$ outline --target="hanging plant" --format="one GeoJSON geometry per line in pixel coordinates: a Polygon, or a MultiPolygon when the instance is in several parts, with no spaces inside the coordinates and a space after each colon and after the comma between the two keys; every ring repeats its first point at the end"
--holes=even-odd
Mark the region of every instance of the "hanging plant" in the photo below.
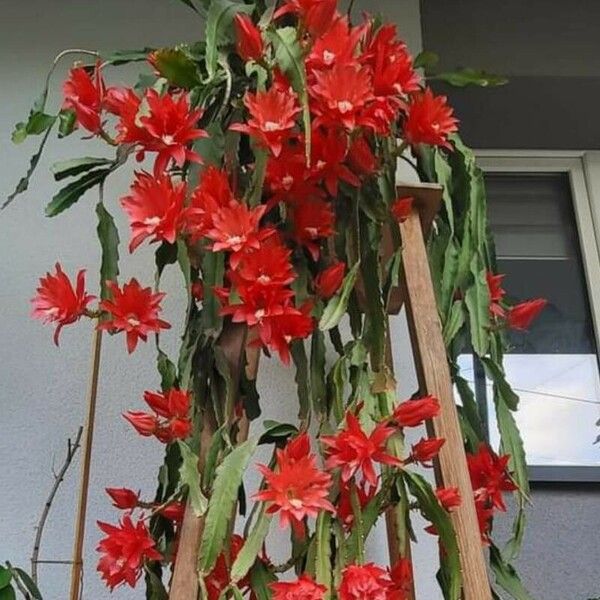
{"type": "MultiPolygon", "coordinates": [[[[143,576],[150,598],[244,598],[305,599],[412,598],[413,577],[409,554],[413,513],[422,513],[441,546],[439,580],[445,599],[458,600],[464,583],[452,514],[468,503],[477,510],[482,546],[488,546],[497,584],[518,599],[529,598],[511,565],[523,535],[527,484],[524,451],[513,414],[519,403],[502,370],[505,327],[527,328],[544,301],[510,307],[505,303],[487,225],[483,175],[457,134],[458,124],[445,97],[434,95],[393,26],[366,16],[357,24],[337,11],[335,0],[288,1],[269,6],[224,0],[183,1],[206,21],[204,40],[196,44],[103,55],[94,52],[66,51],[55,62],[74,54],[77,61],[64,84],[61,110],[53,113],[48,104],[50,78],[26,121],[15,126],[14,142],[42,135],[40,148],[7,204],[26,189],[53,128],[61,139],[79,132],[107,143],[104,156],[68,159],[51,167],[62,187],[46,206],[47,217],[59,216],[93,188],[99,190],[97,232],[102,252],[98,297],[87,292],[84,272],[66,273],[59,263],[41,279],[33,304],[35,317],[55,326],[55,343],[65,327],[87,319],[97,330],[122,336],[130,354],[142,343],[155,343],[160,388],[143,391],[124,416],[135,432],[166,446],[155,499],[140,498],[135,481],[121,482],[106,491],[120,516],[114,524],[100,523],[98,572],[109,588],[137,585],[143,576]],[[397,195],[395,166],[400,157],[412,162],[422,181],[442,184],[443,204],[428,241],[429,260],[448,361],[461,401],[460,416],[473,494],[461,495],[455,487],[432,488],[413,465],[432,466],[447,440],[431,436],[407,448],[404,431],[439,417],[440,401],[425,392],[398,402],[388,348],[390,301],[403,275],[402,225],[417,208],[414,198],[397,195]],[[261,351],[296,369],[297,397],[297,423],[258,422],[262,407],[256,385],[258,358],[261,351]],[[456,365],[458,354],[471,349],[479,356],[492,382],[502,445],[497,453],[488,446],[473,394],[456,365]],[[166,268],[180,268],[186,305],[180,355],[168,356],[159,345],[161,332],[175,325],[162,318],[161,276],[166,268]],[[129,253],[146,244],[155,244],[156,281],[119,280],[120,238],[112,214],[122,209],[129,220],[129,253]],[[380,516],[389,513],[396,557],[390,567],[369,563],[364,544],[380,516]],[[504,492],[515,492],[520,506],[512,542],[504,552],[494,544],[491,528],[494,512],[505,510],[504,492]],[[290,559],[277,566],[269,558],[268,531],[278,527],[290,532],[290,559]],[[103,193],[115,170],[138,163],[129,192],[119,199],[103,193]],[[109,86],[107,72],[131,61],[140,63],[140,79],[131,87],[109,86]],[[259,489],[246,490],[242,479],[249,468],[263,475],[259,489]],[[256,466],[254,455],[259,445],[272,447],[272,461],[256,466]],[[243,531],[236,526],[238,513],[248,514],[243,531]]],[[[459,82],[481,84],[483,72],[464,71],[459,82]]],[[[425,53],[415,63],[424,67],[431,61],[425,53]]],[[[5,586],[16,573],[3,569],[5,586]]]]}

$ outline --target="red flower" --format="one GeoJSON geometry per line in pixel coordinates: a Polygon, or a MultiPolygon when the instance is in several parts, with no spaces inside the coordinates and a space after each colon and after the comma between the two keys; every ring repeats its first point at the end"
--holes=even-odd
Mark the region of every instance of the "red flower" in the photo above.
{"type": "Polygon", "coordinates": [[[307,168],[306,162],[305,149],[300,140],[291,141],[284,145],[278,157],[270,156],[268,160],[265,179],[265,186],[272,196],[269,200],[269,206],[274,205],[280,202],[285,202],[289,204],[296,202],[303,202],[308,198],[316,198],[323,197],[324,193],[311,177],[312,171],[307,168]]]}
{"type": "Polygon", "coordinates": [[[207,167],[202,176],[200,183],[193,192],[190,201],[190,206],[184,211],[185,229],[191,235],[192,241],[196,241],[205,236],[207,231],[213,228],[213,215],[221,208],[229,206],[235,199],[230,186],[227,173],[211,165],[207,167]]]}
{"type": "Polygon", "coordinates": [[[391,207],[391,213],[398,223],[404,222],[411,214],[414,201],[414,197],[403,197],[395,200],[391,207]]]}
{"type": "Polygon", "coordinates": [[[139,500],[139,493],[127,488],[106,488],[105,490],[113,502],[113,506],[122,510],[131,510],[137,507],[139,500]]]}
{"type": "Polygon", "coordinates": [[[447,105],[447,98],[443,96],[434,96],[429,87],[424,92],[413,95],[409,104],[407,117],[404,126],[404,137],[407,142],[412,145],[423,143],[430,145],[451,147],[447,140],[449,134],[456,132],[458,120],[453,117],[453,109],[447,105]]]}
{"type": "Polygon", "coordinates": [[[148,560],[152,561],[161,560],[163,556],[155,549],[155,542],[152,538],[143,520],[133,523],[129,515],[125,515],[117,526],[102,522],[98,522],[98,526],[107,535],[99,543],[97,549],[102,555],[99,561],[97,569],[111,590],[123,583],[127,583],[130,587],[135,587],[136,583],[142,572],[144,562],[148,560]]]}
{"type": "Polygon", "coordinates": [[[267,510],[271,515],[278,512],[281,527],[287,527],[290,523],[299,535],[303,533],[302,520],[307,517],[316,517],[321,509],[335,513],[334,507],[327,498],[332,481],[331,475],[321,470],[317,467],[315,455],[310,453],[310,443],[308,434],[302,433],[291,441],[282,449],[276,450],[276,459],[277,467],[275,471],[264,465],[258,467],[265,479],[265,488],[254,495],[255,499],[269,503],[267,510]]]}
{"type": "Polygon", "coordinates": [[[342,572],[342,580],[338,592],[339,600],[364,600],[368,598],[370,600],[387,600],[389,591],[391,586],[391,582],[385,570],[371,562],[363,565],[351,565],[346,567],[342,572]]]}
{"type": "Polygon", "coordinates": [[[146,342],[148,333],[157,333],[162,329],[169,329],[171,325],[158,318],[160,310],[160,303],[165,295],[164,293],[152,293],[152,288],[142,288],[134,277],[129,283],[124,284],[122,290],[115,282],[107,281],[107,286],[112,294],[112,300],[103,300],[100,304],[100,308],[109,313],[110,319],[103,321],[98,325],[99,329],[122,331],[126,331],[127,346],[128,352],[132,353],[135,349],[139,338],[146,342]]]}
{"type": "Polygon", "coordinates": [[[274,582],[269,586],[273,594],[272,599],[275,600],[323,600],[327,589],[324,585],[316,583],[311,577],[306,574],[302,574],[296,581],[274,582]]]}
{"type": "Polygon", "coordinates": [[[314,328],[313,320],[310,314],[312,310],[312,303],[308,301],[298,308],[290,305],[285,306],[281,311],[265,318],[261,321],[258,327],[259,338],[263,345],[278,353],[282,362],[287,365],[290,361],[290,355],[289,346],[291,341],[297,339],[303,339],[309,336],[312,332],[314,328]]]}
{"type": "Polygon", "coordinates": [[[396,39],[396,25],[385,25],[379,29],[370,42],[363,55],[362,60],[369,64],[373,70],[373,86],[374,94],[381,97],[405,95],[419,90],[420,78],[413,68],[412,59],[404,43],[396,39]]]}
{"type": "Polygon", "coordinates": [[[39,280],[39,286],[36,290],[36,295],[31,301],[33,306],[32,317],[40,320],[45,323],[58,323],[54,336],[54,342],[57,346],[62,326],[76,322],[80,317],[86,314],[87,306],[94,297],[85,293],[85,270],[80,270],[77,275],[75,288],[71,283],[68,277],[63,271],[60,264],[56,263],[56,274],[54,275],[49,272],[39,280]]]}
{"type": "Polygon", "coordinates": [[[268,91],[254,94],[247,92],[244,98],[244,103],[250,113],[250,117],[247,124],[237,123],[233,124],[229,129],[247,134],[255,139],[275,156],[280,154],[284,143],[290,136],[296,122],[296,117],[301,110],[298,104],[296,94],[291,91],[285,92],[273,85],[268,91]]]}
{"type": "Polygon", "coordinates": [[[502,286],[502,281],[505,276],[504,274],[494,274],[490,272],[485,273],[490,296],[490,315],[497,317],[503,317],[505,313],[504,309],[501,305],[505,292],[502,286]]]}
{"type": "Polygon", "coordinates": [[[105,107],[109,112],[118,116],[119,120],[116,127],[117,131],[117,142],[122,143],[141,144],[149,140],[149,136],[144,129],[138,122],[137,118],[140,111],[142,100],[132,89],[113,87],[107,90],[104,103],[105,107]]]}
{"type": "Polygon", "coordinates": [[[314,284],[317,295],[324,300],[331,298],[338,290],[343,282],[346,266],[344,262],[338,261],[333,264],[322,271],[316,276],[314,284]]]}
{"type": "Polygon", "coordinates": [[[348,160],[351,167],[361,176],[368,176],[374,174],[378,167],[377,157],[375,156],[367,139],[364,135],[362,135],[354,139],[350,146],[348,153],[348,160]]]}
{"type": "Polygon", "coordinates": [[[139,434],[145,437],[149,437],[157,433],[159,425],[159,419],[155,416],[144,412],[136,411],[130,411],[122,415],[136,430],[139,434]]]}
{"type": "Polygon", "coordinates": [[[288,0],[286,4],[275,12],[274,17],[276,19],[288,13],[294,13],[298,15],[305,29],[315,38],[319,37],[329,30],[336,15],[337,0],[288,0]]]}
{"type": "Polygon", "coordinates": [[[184,418],[188,417],[191,404],[191,392],[189,391],[172,388],[165,392],[158,392],[144,391],[144,400],[156,414],[164,418],[170,419],[179,417],[184,418]]]}
{"type": "Polygon", "coordinates": [[[441,438],[434,438],[426,439],[422,438],[417,444],[413,445],[411,455],[413,460],[424,464],[428,463],[434,459],[438,454],[441,448],[445,444],[445,439],[441,438]]]}
{"type": "Polygon", "coordinates": [[[148,89],[144,97],[148,107],[149,114],[140,117],[140,121],[149,135],[149,139],[142,142],[146,151],[158,152],[154,168],[155,174],[164,172],[168,164],[169,160],[173,160],[177,166],[182,167],[185,161],[201,162],[199,155],[189,149],[187,145],[196,139],[209,137],[205,131],[196,127],[196,123],[202,115],[202,109],[191,110],[187,94],[181,94],[177,98],[169,94],[161,96],[154,89],[148,89]]]}
{"type": "Polygon", "coordinates": [[[324,238],[331,237],[334,233],[334,225],[335,217],[331,204],[321,199],[312,198],[302,202],[295,203],[291,208],[292,234],[296,242],[300,245],[305,246],[314,260],[318,259],[320,251],[319,246],[319,241],[324,238]]]}
{"type": "Polygon", "coordinates": [[[137,116],[142,101],[130,90],[110,90],[107,107],[120,116],[118,142],[140,145],[142,150],[138,153],[138,159],[142,159],[145,152],[157,152],[157,157],[154,166],[154,173],[158,175],[164,173],[171,159],[180,168],[186,161],[201,162],[199,155],[188,148],[188,144],[199,138],[207,137],[207,133],[195,125],[202,115],[202,109],[191,110],[187,94],[181,94],[176,97],[168,93],[162,96],[154,89],[147,90],[144,96],[146,110],[144,116],[137,116]]]}
{"type": "Polygon", "coordinates": [[[320,36],[315,40],[310,53],[306,61],[306,66],[309,71],[318,70],[324,70],[340,64],[346,64],[354,61],[354,57],[361,37],[365,27],[351,27],[347,17],[338,17],[327,30],[324,34],[320,36]]]}
{"type": "Polygon", "coordinates": [[[426,396],[422,398],[406,401],[398,405],[394,411],[392,419],[401,427],[415,427],[421,425],[424,421],[429,420],[439,415],[440,411],[440,405],[438,400],[432,396],[426,396]]]}
{"type": "Polygon", "coordinates": [[[348,137],[344,132],[332,128],[328,129],[316,128],[313,132],[312,146],[313,152],[313,159],[312,178],[323,181],[328,192],[331,196],[336,197],[338,192],[338,181],[343,181],[355,187],[360,187],[360,180],[343,162],[347,156],[348,144],[348,137]]]}
{"type": "Polygon", "coordinates": [[[457,487],[449,487],[447,488],[438,488],[436,491],[436,495],[441,505],[446,511],[450,512],[461,505],[461,496],[459,491],[457,487]]]}
{"type": "Polygon", "coordinates": [[[260,243],[257,249],[244,254],[236,266],[236,270],[228,273],[229,278],[235,285],[246,286],[251,285],[263,287],[280,287],[288,285],[294,281],[296,277],[290,258],[292,253],[282,242],[279,234],[275,233],[260,243]]]}
{"type": "Polygon", "coordinates": [[[170,443],[176,439],[186,439],[192,431],[192,424],[189,415],[191,404],[191,392],[173,388],[165,392],[144,392],[144,399],[157,416],[137,411],[125,413],[124,416],[142,436],[155,435],[162,443],[170,443]]]}
{"type": "Polygon", "coordinates": [[[517,487],[509,476],[507,469],[510,459],[510,455],[498,456],[485,444],[481,444],[476,454],[467,454],[467,461],[472,485],[475,494],[476,502],[481,502],[485,505],[505,511],[506,507],[503,498],[502,493],[506,491],[515,491],[517,487]]]}
{"type": "Polygon", "coordinates": [[[236,38],[236,50],[238,54],[244,61],[248,61],[252,60],[257,61],[262,58],[264,50],[264,46],[260,30],[255,26],[251,18],[245,14],[237,13],[234,18],[234,23],[236,38]]]}
{"type": "Polygon", "coordinates": [[[331,70],[314,72],[314,82],[309,88],[310,93],[314,100],[313,110],[318,117],[315,122],[318,125],[323,124],[335,126],[340,124],[349,131],[353,131],[358,125],[372,125],[372,121],[363,119],[363,112],[367,104],[373,99],[371,74],[369,70],[354,64],[337,64],[331,70]]]}
{"type": "MultiPolygon", "coordinates": [[[[208,595],[208,600],[218,600],[221,596],[221,592],[225,590],[230,584],[230,567],[237,557],[244,544],[244,539],[240,535],[234,534],[231,539],[229,558],[223,551],[218,557],[212,571],[205,577],[205,583],[208,595]]],[[[238,587],[243,588],[249,585],[247,577],[238,582],[238,587]]]]}
{"type": "Polygon", "coordinates": [[[507,319],[508,326],[513,329],[523,331],[528,329],[533,321],[541,312],[547,304],[547,300],[539,298],[537,299],[524,302],[510,308],[508,312],[507,319]]]}
{"type": "Polygon", "coordinates": [[[411,561],[405,558],[400,558],[393,566],[390,571],[389,576],[391,580],[391,585],[388,591],[387,600],[407,600],[412,591],[413,573],[411,561]]]}
{"type": "Polygon", "coordinates": [[[241,323],[245,322],[249,326],[260,324],[268,317],[284,314],[288,305],[291,309],[290,302],[294,295],[289,288],[281,286],[269,286],[246,282],[237,279],[235,290],[219,288],[215,290],[219,298],[224,305],[220,312],[225,315],[232,315],[233,322],[241,323]],[[233,290],[236,301],[232,305],[229,301],[233,290]]]}
{"type": "Polygon", "coordinates": [[[374,466],[374,462],[401,467],[402,461],[386,452],[386,442],[395,432],[394,428],[381,423],[376,426],[370,435],[366,434],[356,416],[349,411],[346,414],[346,427],[335,435],[323,436],[320,439],[327,448],[328,457],[326,461],[326,466],[331,469],[341,467],[342,482],[348,482],[360,469],[365,480],[372,486],[377,486],[377,476],[374,466]]]}
{"type": "Polygon", "coordinates": [[[64,102],[62,107],[72,109],[75,113],[77,122],[80,126],[94,134],[100,133],[102,126],[101,115],[104,98],[106,91],[98,63],[91,76],[88,69],[81,67],[70,69],[69,78],[63,83],[64,102]]]}
{"type": "Polygon", "coordinates": [[[164,175],[154,176],[144,172],[137,172],[135,181],[131,187],[130,195],[121,198],[121,205],[129,217],[130,224],[132,231],[132,238],[128,247],[131,253],[147,238],[152,237],[152,242],[165,241],[172,244],[176,241],[177,235],[181,227],[181,219],[186,193],[185,183],[174,184],[171,178],[164,175]]]}
{"type": "Polygon", "coordinates": [[[266,210],[266,205],[260,205],[251,209],[239,202],[232,202],[228,206],[220,208],[212,217],[214,227],[206,232],[206,236],[214,242],[211,247],[212,252],[219,252],[224,250],[232,252],[229,260],[232,268],[236,268],[244,252],[259,249],[261,241],[273,234],[276,229],[270,228],[259,229],[259,223],[266,210]]]}
{"type": "Polygon", "coordinates": [[[356,491],[358,501],[361,511],[365,509],[368,503],[376,496],[377,488],[373,486],[368,487],[364,481],[357,485],[353,482],[341,482],[340,490],[340,494],[336,504],[337,508],[337,516],[346,530],[350,530],[354,522],[355,516],[352,504],[352,485],[356,491]]]}

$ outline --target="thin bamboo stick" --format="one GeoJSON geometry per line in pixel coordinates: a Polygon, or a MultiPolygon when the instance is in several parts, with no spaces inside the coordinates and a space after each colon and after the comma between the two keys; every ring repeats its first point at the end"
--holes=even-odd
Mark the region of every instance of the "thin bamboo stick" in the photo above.
{"type": "Polygon", "coordinates": [[[83,446],[77,517],[76,521],[70,587],[70,600],[79,600],[80,596],[83,568],[83,552],[90,474],[91,457],[94,431],[100,363],[102,332],[96,328],[93,335],[92,352],[92,362],[88,393],[87,417],[85,427],[85,440],[83,446]]]}

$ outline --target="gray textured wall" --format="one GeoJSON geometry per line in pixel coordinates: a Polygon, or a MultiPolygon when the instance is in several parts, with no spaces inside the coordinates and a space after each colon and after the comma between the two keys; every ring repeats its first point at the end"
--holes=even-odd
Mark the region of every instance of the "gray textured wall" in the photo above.
{"type": "MultiPolygon", "coordinates": [[[[96,287],[99,254],[95,238],[94,195],[89,194],[65,214],[52,221],[43,217],[43,207],[57,188],[47,171],[53,161],[83,155],[103,155],[107,150],[99,144],[78,141],[78,134],[63,142],[52,141],[28,192],[0,216],[0,242],[3,259],[0,265],[0,333],[1,405],[0,454],[2,462],[2,493],[0,497],[0,560],[8,559],[27,569],[36,522],[52,480],[51,468],[61,464],[67,436],[74,434],[83,419],[91,338],[91,332],[84,322],[63,332],[60,349],[53,347],[51,330],[29,319],[29,302],[39,277],[59,259],[71,275],[79,267],[87,267],[90,290],[96,287]]],[[[196,40],[203,25],[177,0],[107,0],[92,3],[73,0],[29,1],[5,0],[0,25],[0,78],[2,82],[0,118],[0,197],[4,198],[16,183],[34,149],[34,141],[14,149],[10,143],[12,124],[24,118],[39,90],[52,57],[65,46],[97,49],[132,48],[196,40]]],[[[108,486],[139,485],[148,496],[154,493],[156,468],[163,452],[159,444],[138,437],[119,415],[126,409],[140,409],[142,390],[158,386],[152,344],[142,344],[132,356],[125,354],[123,337],[105,338],[85,550],[85,599],[109,597],[94,571],[96,559],[94,548],[100,536],[94,521],[117,518],[102,490],[108,486]]],[[[78,463],[62,486],[45,533],[42,557],[48,559],[70,559],[78,472],[78,463]]],[[[263,361],[259,381],[267,418],[295,420],[293,372],[274,361],[263,361]]],[[[413,49],[420,47],[419,7],[417,0],[387,0],[374,7],[365,1],[357,8],[382,10],[395,21],[413,49]]],[[[429,600],[439,598],[433,578],[437,552],[434,539],[424,534],[415,551],[419,592],[429,600]]],[[[176,268],[166,274],[162,287],[170,294],[166,301],[166,317],[175,327],[163,337],[166,349],[175,352],[183,305],[176,268]]],[[[393,323],[397,353],[396,369],[402,383],[402,394],[411,394],[415,387],[414,375],[406,346],[407,334],[401,318],[393,323]]],[[[152,279],[152,251],[145,246],[130,257],[122,245],[122,278],[134,276],[149,284],[152,279]]],[[[64,600],[68,587],[68,566],[42,566],[41,579],[46,600],[64,600]]],[[[128,188],[132,172],[124,170],[110,180],[106,189],[106,201],[118,218],[122,239],[128,238],[127,226],[115,202],[128,188]]],[[[387,551],[381,529],[370,545],[370,557],[385,564],[387,551]]],[[[268,547],[275,557],[285,549],[285,536],[275,534],[268,547]]],[[[114,599],[141,598],[144,594],[121,589],[114,593],[114,599]]],[[[111,82],[127,82],[131,71],[123,69],[114,73],[111,82]]],[[[66,71],[59,68],[53,83],[56,91],[66,71]]],[[[50,102],[56,107],[61,98],[54,93],[50,102]]],[[[249,491],[256,486],[256,477],[248,480],[249,491]]]]}

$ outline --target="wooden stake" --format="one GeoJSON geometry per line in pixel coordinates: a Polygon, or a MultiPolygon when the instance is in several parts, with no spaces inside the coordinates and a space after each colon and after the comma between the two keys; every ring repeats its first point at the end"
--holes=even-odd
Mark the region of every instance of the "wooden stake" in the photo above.
{"type": "Polygon", "coordinates": [[[463,583],[463,600],[491,600],[491,592],[481,542],[473,495],[448,363],[423,234],[421,221],[417,210],[413,209],[409,217],[401,226],[403,250],[404,282],[406,289],[406,303],[413,351],[421,392],[437,396],[441,405],[441,414],[429,424],[429,434],[446,440],[437,460],[436,477],[438,486],[450,486],[459,488],[462,500],[461,506],[451,514],[459,548],[463,583]]]}
{"type": "MultiPolygon", "coordinates": [[[[198,551],[204,527],[204,517],[197,517],[188,502],[186,508],[179,540],[178,551],[169,594],[169,600],[196,600],[199,592],[198,569],[198,551]]],[[[239,382],[240,369],[245,367],[247,378],[252,379],[256,378],[260,353],[258,348],[248,347],[249,336],[245,326],[230,323],[226,323],[218,343],[223,349],[231,369],[234,382],[239,382]],[[244,366],[242,361],[245,355],[248,363],[244,366]]],[[[210,423],[205,423],[201,433],[199,469],[202,469],[207,451],[217,427],[213,417],[210,423]]],[[[240,444],[247,439],[249,428],[249,422],[245,416],[240,420],[237,440],[240,444]]]]}
{"type": "Polygon", "coordinates": [[[70,585],[70,600],[79,600],[81,593],[81,587],[83,568],[83,553],[90,474],[91,457],[94,431],[100,363],[102,331],[95,329],[93,334],[92,353],[92,363],[88,394],[88,400],[87,415],[85,427],[85,436],[81,466],[81,473],[79,491],[78,508],[76,521],[70,585]]]}

